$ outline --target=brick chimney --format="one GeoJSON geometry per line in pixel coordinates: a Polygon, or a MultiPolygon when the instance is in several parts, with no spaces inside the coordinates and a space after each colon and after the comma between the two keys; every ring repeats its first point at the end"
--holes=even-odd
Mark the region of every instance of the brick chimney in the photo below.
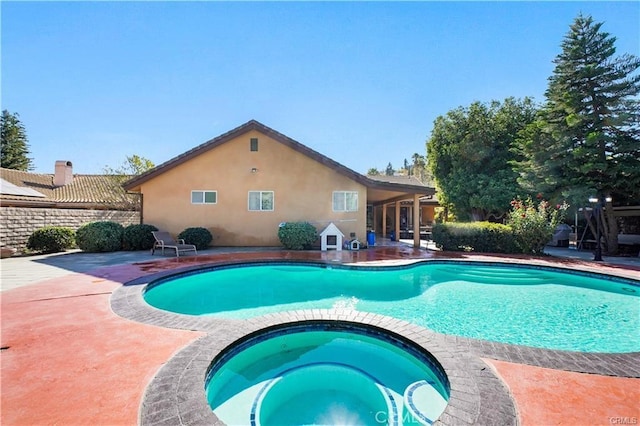
{"type": "Polygon", "coordinates": [[[58,160],[55,164],[54,187],[60,187],[69,184],[73,181],[72,162],[70,161],[58,160]]]}

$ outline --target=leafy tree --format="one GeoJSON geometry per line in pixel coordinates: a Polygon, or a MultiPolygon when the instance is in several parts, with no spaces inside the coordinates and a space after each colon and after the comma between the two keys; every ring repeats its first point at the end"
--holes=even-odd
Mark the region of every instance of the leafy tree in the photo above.
{"type": "Polygon", "coordinates": [[[425,156],[421,155],[415,152],[412,156],[412,175],[416,177],[424,184],[428,186],[435,186],[435,181],[432,174],[427,165],[425,156]]]}
{"type": "MultiPolygon", "coordinates": [[[[522,133],[515,149],[520,159],[515,163],[522,183],[531,182],[553,199],[570,193],[583,194],[590,191],[602,198],[608,194],[620,203],[637,203],[640,199],[640,104],[638,97],[640,90],[640,59],[632,55],[615,56],[615,37],[601,30],[602,23],[595,23],[591,17],[579,15],[571,26],[561,45],[562,51],[554,60],[555,67],[545,94],[546,102],[537,120],[522,133]]],[[[612,253],[617,250],[617,224],[613,216],[612,208],[608,208],[605,233],[612,253]]]]}
{"type": "Polygon", "coordinates": [[[28,157],[29,153],[28,139],[23,124],[20,122],[18,113],[11,113],[7,110],[3,110],[0,121],[1,133],[0,149],[1,147],[1,167],[11,169],[26,171],[33,170],[32,159],[28,157]]]}
{"type": "Polygon", "coordinates": [[[367,175],[370,176],[376,176],[381,175],[380,171],[376,168],[371,168],[367,171],[367,175]]]}
{"type": "Polygon", "coordinates": [[[112,177],[109,181],[110,190],[114,193],[122,193],[121,201],[115,203],[117,207],[130,210],[139,210],[140,206],[139,196],[124,193],[122,186],[125,182],[134,176],[141,174],[154,167],[154,163],[144,157],[139,156],[135,154],[131,156],[127,156],[123,164],[116,169],[109,166],[104,167],[104,174],[112,177]]]}
{"type": "Polygon", "coordinates": [[[395,174],[395,170],[393,168],[392,163],[391,165],[390,161],[386,167],[385,171],[385,175],[389,176],[393,176],[395,174]]]}
{"type": "Polygon", "coordinates": [[[444,205],[451,205],[459,219],[487,220],[490,216],[501,217],[506,213],[511,199],[522,191],[516,181],[517,176],[509,163],[516,158],[511,148],[519,132],[534,120],[537,109],[530,97],[520,100],[508,98],[503,102],[494,101],[489,104],[475,102],[468,107],[460,107],[436,118],[430,139],[427,144],[427,162],[439,188],[439,201],[444,205]]]}
{"type": "Polygon", "coordinates": [[[131,156],[127,156],[125,161],[119,168],[115,169],[109,166],[105,166],[105,174],[128,177],[139,175],[155,167],[154,163],[148,159],[135,154],[131,156]]]}

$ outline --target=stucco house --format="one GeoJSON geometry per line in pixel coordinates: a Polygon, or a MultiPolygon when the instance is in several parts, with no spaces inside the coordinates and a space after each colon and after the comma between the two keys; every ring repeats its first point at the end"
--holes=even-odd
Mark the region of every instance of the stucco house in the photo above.
{"type": "Polygon", "coordinates": [[[214,244],[221,246],[280,246],[277,235],[279,223],[295,221],[308,221],[320,231],[333,222],[347,238],[354,236],[366,242],[367,230],[374,229],[379,233],[386,233],[387,213],[387,206],[392,206],[394,216],[392,221],[399,232],[402,203],[409,201],[411,214],[408,221],[415,231],[415,243],[419,244],[420,227],[433,219],[433,202],[430,206],[427,199],[435,194],[435,189],[411,179],[392,182],[367,177],[354,171],[261,123],[252,120],[232,130],[206,142],[130,180],[123,185],[127,191],[140,193],[142,202],[142,222],[154,225],[175,235],[188,227],[198,226],[208,228],[214,236],[214,244]]]}

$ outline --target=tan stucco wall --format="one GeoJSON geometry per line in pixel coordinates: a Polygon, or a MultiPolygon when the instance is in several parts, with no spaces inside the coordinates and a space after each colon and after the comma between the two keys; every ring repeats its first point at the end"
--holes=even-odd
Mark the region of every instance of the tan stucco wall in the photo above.
{"type": "Polygon", "coordinates": [[[277,234],[279,223],[290,221],[308,221],[315,225],[320,233],[332,220],[347,237],[354,231],[361,241],[366,241],[366,187],[290,148],[256,131],[251,131],[202,154],[142,184],[143,202],[143,221],[175,235],[187,227],[201,226],[210,230],[214,237],[213,246],[280,246],[277,234]],[[332,212],[332,191],[359,191],[359,207],[357,212],[332,212]],[[248,191],[274,191],[274,211],[248,211],[248,191]],[[191,190],[217,190],[217,204],[192,205],[191,200],[191,190]],[[259,138],[259,148],[257,152],[250,152],[250,138],[259,138]],[[258,172],[252,173],[251,168],[256,168],[258,172]]]}
{"type": "Polygon", "coordinates": [[[421,224],[425,225],[428,223],[433,223],[435,216],[435,211],[433,206],[424,206],[420,208],[422,209],[422,222],[421,224]]]}

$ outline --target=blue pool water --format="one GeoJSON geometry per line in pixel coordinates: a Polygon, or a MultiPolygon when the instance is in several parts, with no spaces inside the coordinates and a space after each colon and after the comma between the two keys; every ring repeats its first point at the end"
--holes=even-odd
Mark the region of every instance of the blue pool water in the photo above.
{"type": "Polygon", "coordinates": [[[589,352],[640,352],[640,281],[600,278],[594,275],[568,273],[557,270],[493,264],[474,264],[459,262],[426,262],[415,266],[383,268],[365,268],[318,265],[270,264],[250,264],[187,274],[151,283],[143,296],[149,304],[160,309],[179,313],[241,319],[290,310],[343,308],[376,313],[394,317],[446,334],[543,348],[589,352]]]}
{"type": "Polygon", "coordinates": [[[215,415],[226,424],[277,425],[374,425],[431,424],[445,409],[449,396],[449,384],[441,366],[433,359],[402,343],[380,333],[368,334],[364,329],[334,330],[325,325],[316,324],[290,327],[256,336],[233,347],[212,363],[205,384],[208,402],[215,415]]]}

